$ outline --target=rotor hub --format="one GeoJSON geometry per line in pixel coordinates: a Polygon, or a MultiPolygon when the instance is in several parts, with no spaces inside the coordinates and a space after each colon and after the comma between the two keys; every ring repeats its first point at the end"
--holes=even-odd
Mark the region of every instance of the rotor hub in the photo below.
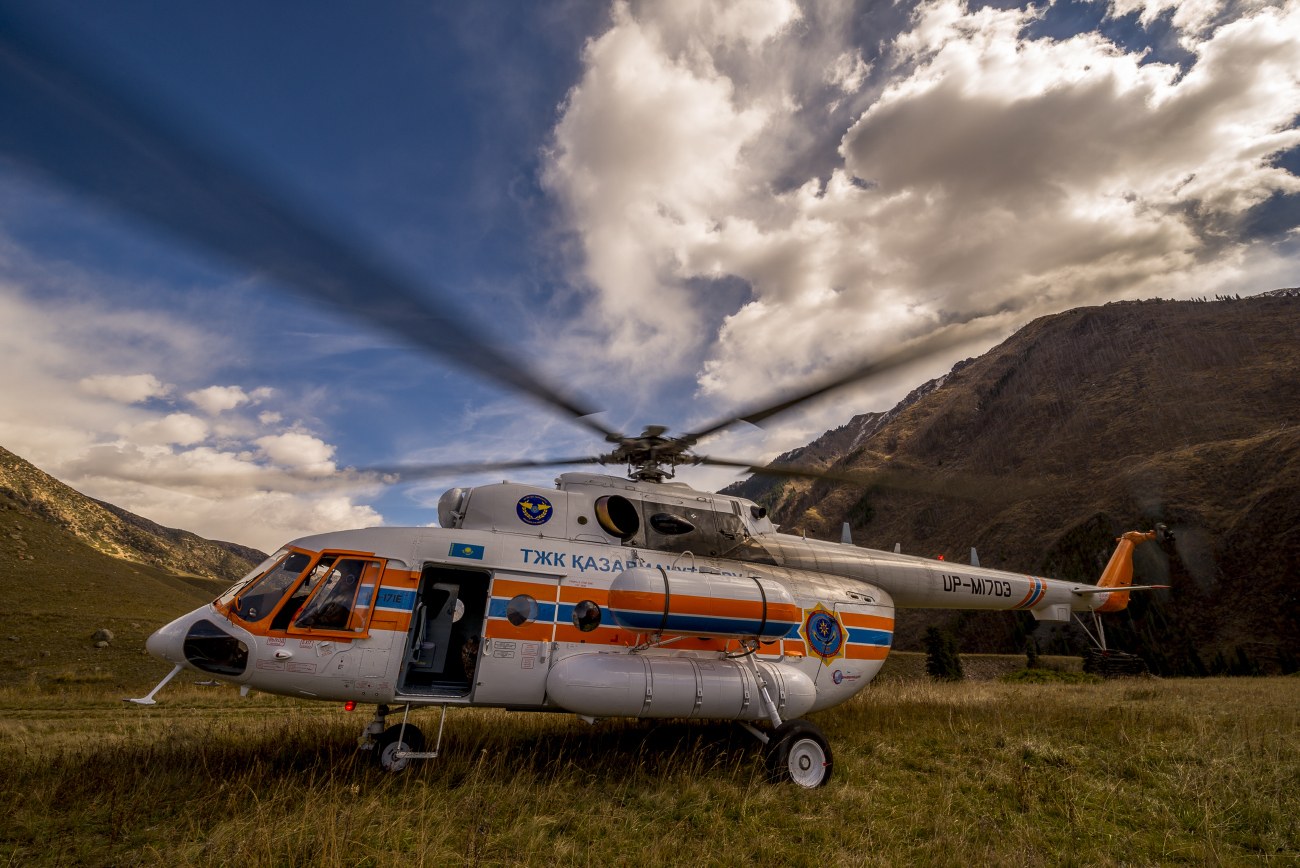
{"type": "Polygon", "coordinates": [[[659,482],[673,478],[677,465],[698,463],[696,457],[686,453],[693,444],[693,438],[675,438],[663,436],[668,429],[663,426],[648,426],[640,436],[634,437],[611,436],[607,439],[618,444],[616,449],[600,458],[601,464],[627,464],[627,476],[634,481],[659,482]]]}

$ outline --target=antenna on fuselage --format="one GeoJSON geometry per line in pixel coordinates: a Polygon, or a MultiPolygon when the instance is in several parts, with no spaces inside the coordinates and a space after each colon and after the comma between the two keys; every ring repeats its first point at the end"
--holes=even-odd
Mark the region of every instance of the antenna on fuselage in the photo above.
{"type": "Polygon", "coordinates": [[[850,524],[844,521],[842,529],[841,543],[845,545],[851,545],[853,544],[851,536],[850,524]]]}
{"type": "Polygon", "coordinates": [[[893,550],[894,553],[901,553],[901,543],[896,543],[893,550]]]}
{"type": "Polygon", "coordinates": [[[970,552],[970,565],[978,567],[980,566],[979,558],[975,547],[971,547],[970,552]]]}

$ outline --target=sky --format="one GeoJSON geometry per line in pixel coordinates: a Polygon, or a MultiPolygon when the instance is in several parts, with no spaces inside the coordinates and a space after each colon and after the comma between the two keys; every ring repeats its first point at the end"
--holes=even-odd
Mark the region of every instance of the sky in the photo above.
{"type": "MultiPolygon", "coordinates": [[[[931,0],[802,3],[797,0],[428,4],[79,2],[12,4],[65,51],[334,231],[412,278],[434,305],[449,304],[528,373],[589,400],[604,425],[632,433],[651,423],[685,431],[941,330],[953,337],[948,350],[780,417],[761,428],[741,425],[699,447],[706,454],[768,460],[863,412],[888,409],[910,390],[1042,315],[1119,299],[1250,294],[1300,284],[1300,0],[1060,0],[1032,5],[931,0]]],[[[503,473],[467,473],[409,484],[339,485],[348,468],[586,455],[603,449],[599,438],[538,402],[293,293],[269,279],[0,159],[0,320],[6,336],[0,380],[0,444],[80,491],[173,527],[270,550],[295,537],[347,527],[432,524],[443,489],[502,480],[503,473]]],[[[737,478],[730,470],[691,467],[680,479],[713,490],[737,478]]],[[[506,472],[511,480],[551,486],[557,470],[506,472]]]]}

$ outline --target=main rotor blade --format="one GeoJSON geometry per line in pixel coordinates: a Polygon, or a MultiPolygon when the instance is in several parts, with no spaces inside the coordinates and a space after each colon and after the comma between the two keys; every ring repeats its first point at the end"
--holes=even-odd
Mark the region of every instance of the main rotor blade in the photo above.
{"type": "Polygon", "coordinates": [[[347,242],[274,194],[250,175],[206,152],[193,140],[83,72],[47,44],[12,13],[0,14],[0,154],[44,173],[76,191],[182,237],[237,264],[265,274],[311,300],[324,301],[341,314],[370,323],[444,359],[551,405],[607,437],[615,434],[588,417],[595,410],[534,376],[530,358],[508,354],[490,343],[448,300],[448,292],[414,281],[368,251],[347,242]]]}
{"type": "Polygon", "coordinates": [[[602,458],[587,456],[576,458],[545,460],[521,460],[494,462],[479,462],[455,464],[405,465],[359,468],[354,472],[362,474],[374,474],[383,477],[398,477],[391,482],[408,482],[451,474],[500,470],[553,467],[588,464],[603,464],[602,458]]]}
{"type": "Polygon", "coordinates": [[[973,331],[950,327],[921,338],[877,360],[830,377],[811,387],[789,395],[765,407],[719,421],[696,432],[685,435],[680,439],[692,445],[707,436],[742,421],[757,425],[761,422],[807,401],[837,389],[875,377],[915,361],[934,355],[978,337],[986,331],[991,333],[995,329],[989,328],[983,331],[973,331]]]}
{"type": "MultiPolygon", "coordinates": [[[[999,501],[1007,499],[1007,486],[1012,482],[1003,477],[980,477],[948,474],[940,475],[901,470],[870,471],[862,472],[823,470],[786,466],[766,466],[751,462],[700,455],[695,462],[699,464],[737,467],[754,474],[792,478],[807,478],[849,484],[860,487],[878,487],[973,501],[999,501]]],[[[1016,496],[1031,496],[1038,490],[1036,485],[1016,481],[1016,496]]]]}

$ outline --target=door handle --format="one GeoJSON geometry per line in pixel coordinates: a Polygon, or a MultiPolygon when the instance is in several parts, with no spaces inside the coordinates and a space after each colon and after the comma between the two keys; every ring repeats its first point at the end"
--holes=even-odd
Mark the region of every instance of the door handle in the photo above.
{"type": "Polygon", "coordinates": [[[289,659],[293,657],[293,653],[291,651],[283,650],[279,650],[275,652],[274,657],[279,660],[285,660],[289,659]]]}

